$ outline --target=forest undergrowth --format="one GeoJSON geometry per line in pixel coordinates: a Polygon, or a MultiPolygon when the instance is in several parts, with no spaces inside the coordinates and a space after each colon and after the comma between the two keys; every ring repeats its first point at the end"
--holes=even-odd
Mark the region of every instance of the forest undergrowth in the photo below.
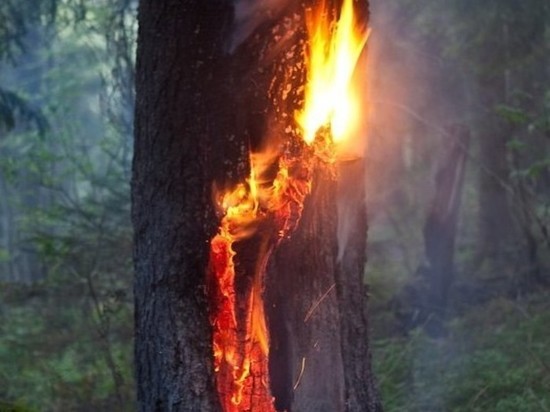
{"type": "Polygon", "coordinates": [[[479,305],[471,307],[462,314],[449,320],[446,325],[447,335],[435,338],[430,337],[421,326],[404,334],[400,330],[399,322],[391,312],[374,308],[371,317],[373,333],[375,369],[387,412],[542,412],[550,410],[550,333],[550,289],[542,289],[531,295],[513,298],[507,297],[497,297],[479,305]]]}

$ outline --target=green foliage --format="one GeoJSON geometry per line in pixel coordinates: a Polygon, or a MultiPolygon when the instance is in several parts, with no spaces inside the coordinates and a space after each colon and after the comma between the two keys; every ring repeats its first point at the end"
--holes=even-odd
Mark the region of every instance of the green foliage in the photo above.
{"type": "Polygon", "coordinates": [[[449,334],[446,338],[432,339],[417,330],[409,339],[399,338],[386,338],[375,341],[374,358],[386,411],[429,412],[445,411],[456,412],[528,412],[543,411],[550,406],[550,355],[546,349],[550,344],[548,329],[550,322],[550,307],[547,299],[548,293],[533,296],[529,302],[524,303],[498,298],[482,308],[475,308],[449,325],[449,334]]]}
{"type": "MultiPolygon", "coordinates": [[[[19,53],[15,68],[5,67],[2,79],[14,91],[0,93],[0,189],[2,193],[0,213],[6,213],[0,225],[0,235],[11,232],[8,243],[0,245],[0,398],[0,411],[122,411],[134,409],[132,354],[133,323],[131,277],[131,227],[129,219],[129,195],[128,172],[131,153],[129,130],[119,127],[118,113],[130,110],[114,100],[120,93],[116,88],[119,74],[113,72],[118,57],[109,53],[109,40],[97,28],[107,31],[114,14],[121,13],[116,0],[96,3],[78,13],[77,1],[55,2],[55,35],[39,25],[32,27],[40,41],[22,44],[9,50],[19,53]],[[21,273],[30,275],[31,279],[21,278],[21,273]],[[35,127],[24,127],[26,122],[35,127]]],[[[24,0],[13,10],[32,6],[24,0]]],[[[37,4],[37,11],[45,20],[50,19],[37,4]]],[[[31,33],[20,33],[27,41],[31,33]]],[[[31,13],[25,23],[34,21],[31,13]]]]}
{"type": "Polygon", "coordinates": [[[0,412],[33,412],[33,410],[26,407],[27,406],[16,404],[18,403],[11,403],[0,401],[0,412]]]}
{"type": "Polygon", "coordinates": [[[42,24],[51,24],[55,19],[57,4],[58,0],[17,1],[12,1],[8,0],[0,3],[0,60],[6,58],[14,59],[17,53],[22,53],[25,49],[25,37],[31,31],[34,26],[42,24]]]}
{"type": "MultiPolygon", "coordinates": [[[[0,375],[0,396],[6,399],[12,399],[37,411],[79,410],[82,405],[95,406],[96,410],[113,410],[114,396],[111,372],[106,364],[104,342],[93,320],[87,314],[86,289],[81,287],[81,295],[67,296],[66,286],[50,280],[47,284],[36,284],[32,286],[3,286],[2,300],[6,302],[1,313],[0,363],[3,369],[0,375]]],[[[119,367],[118,371],[128,383],[132,381],[129,340],[132,332],[127,332],[127,338],[120,343],[115,343],[111,349],[119,367]]],[[[117,314],[119,319],[114,326],[120,333],[125,327],[118,322],[128,320],[131,313],[117,314]]]]}
{"type": "Polygon", "coordinates": [[[504,105],[498,105],[496,110],[498,114],[509,122],[513,124],[519,125],[523,125],[529,121],[529,115],[521,109],[504,105]]]}

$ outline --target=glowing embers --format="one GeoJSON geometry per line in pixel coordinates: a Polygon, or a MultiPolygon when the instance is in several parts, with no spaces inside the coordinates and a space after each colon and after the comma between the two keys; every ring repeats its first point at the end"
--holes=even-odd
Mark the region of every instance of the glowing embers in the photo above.
{"type": "MultiPolygon", "coordinates": [[[[232,189],[218,194],[217,203],[223,216],[217,233],[211,241],[208,286],[210,305],[210,318],[213,328],[213,345],[217,387],[223,410],[227,412],[247,411],[256,412],[274,412],[273,400],[270,392],[268,364],[269,346],[269,334],[265,318],[262,294],[265,275],[270,256],[281,240],[290,236],[300,221],[305,199],[311,190],[311,177],[314,164],[332,164],[335,158],[334,147],[357,132],[360,114],[360,100],[354,88],[354,72],[360,55],[368,37],[368,31],[354,15],[352,0],[345,0],[338,21],[324,0],[317,10],[306,10],[306,23],[309,36],[306,67],[308,80],[304,86],[304,106],[295,116],[302,140],[312,147],[302,144],[287,144],[288,153],[269,152],[250,155],[250,177],[232,189]]],[[[285,136],[290,142],[295,136],[285,136]]]]}
{"type": "Polygon", "coordinates": [[[251,156],[251,173],[245,184],[239,184],[232,190],[220,194],[218,202],[223,214],[218,232],[211,242],[208,287],[210,306],[210,319],[213,326],[213,343],[217,388],[224,411],[241,411],[274,412],[273,401],[269,388],[268,357],[269,351],[269,336],[266,324],[262,295],[264,279],[269,258],[276,245],[296,228],[302,211],[304,200],[310,190],[310,171],[296,160],[290,161],[286,157],[269,154],[251,156]]]}
{"type": "Polygon", "coordinates": [[[220,233],[212,240],[210,257],[211,269],[209,286],[210,316],[213,327],[213,346],[217,388],[223,410],[227,412],[248,411],[270,412],[274,411],[269,390],[268,373],[268,338],[263,311],[263,303],[261,299],[261,278],[254,274],[254,284],[244,305],[238,301],[235,285],[235,267],[233,259],[235,255],[233,248],[234,240],[220,233]]]}
{"type": "Polygon", "coordinates": [[[343,6],[338,21],[334,22],[328,2],[323,0],[318,8],[306,10],[306,22],[309,39],[306,59],[307,81],[305,87],[304,108],[296,114],[296,120],[302,130],[304,140],[309,144],[313,143],[322,127],[330,129],[330,133],[320,133],[336,143],[342,142],[357,132],[361,116],[359,95],[354,84],[354,74],[359,58],[368,38],[370,32],[365,25],[359,23],[354,13],[353,0],[344,0],[343,6]]]}

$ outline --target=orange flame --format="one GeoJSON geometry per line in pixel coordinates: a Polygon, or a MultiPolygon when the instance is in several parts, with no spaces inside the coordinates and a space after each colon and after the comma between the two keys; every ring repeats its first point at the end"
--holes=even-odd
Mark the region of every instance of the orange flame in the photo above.
{"type": "Polygon", "coordinates": [[[313,143],[320,128],[330,126],[332,139],[336,143],[341,142],[347,139],[356,132],[361,114],[358,94],[353,85],[353,75],[362,51],[368,39],[370,32],[365,26],[360,24],[354,14],[353,0],[344,0],[339,20],[335,24],[331,22],[330,11],[325,0],[317,10],[306,9],[306,24],[310,40],[307,52],[307,83],[305,87],[305,98],[303,110],[297,113],[296,119],[302,130],[304,140],[309,144],[313,143]]]}
{"type": "Polygon", "coordinates": [[[250,154],[250,177],[232,189],[219,195],[217,202],[223,214],[218,232],[211,241],[208,285],[210,302],[210,318],[213,328],[214,365],[217,376],[217,387],[224,412],[252,411],[257,412],[275,412],[269,386],[268,361],[269,349],[269,333],[267,328],[262,295],[264,278],[270,255],[279,242],[292,234],[300,221],[305,199],[310,192],[313,163],[312,153],[321,158],[330,154],[332,143],[342,142],[355,132],[359,118],[359,97],[353,88],[352,80],[356,65],[369,34],[354,15],[352,0],[345,0],[337,23],[330,23],[332,14],[324,0],[317,11],[306,10],[306,24],[310,39],[307,55],[307,82],[305,86],[304,107],[294,118],[300,127],[303,140],[310,145],[319,138],[322,143],[303,158],[271,151],[250,154]],[[235,243],[253,238],[259,239],[260,247],[256,253],[251,285],[245,302],[237,302],[235,256],[235,243]],[[277,173],[269,177],[268,171],[276,167],[277,173]]]}
{"type": "Polygon", "coordinates": [[[251,173],[245,184],[239,184],[234,189],[219,196],[218,203],[224,213],[217,235],[212,239],[210,249],[210,267],[209,292],[211,303],[210,317],[213,328],[214,359],[218,390],[224,412],[234,412],[245,410],[253,410],[261,412],[274,412],[272,397],[269,390],[268,368],[269,338],[262,297],[264,277],[271,252],[278,242],[289,235],[296,227],[301,214],[303,202],[310,190],[310,180],[307,171],[297,162],[288,162],[283,155],[278,158],[273,154],[251,154],[251,173]],[[236,253],[233,247],[236,242],[251,238],[256,235],[261,242],[245,312],[245,319],[240,319],[237,310],[235,283],[236,273],[234,259],[236,253]],[[266,171],[278,161],[279,171],[271,182],[264,176],[266,171]],[[262,224],[267,227],[258,232],[262,224]]]}
{"type": "MultiPolygon", "coordinates": [[[[254,284],[247,307],[244,323],[238,318],[235,285],[234,243],[249,238],[254,235],[265,214],[260,208],[262,189],[257,177],[258,168],[251,155],[251,174],[245,183],[238,184],[234,189],[219,196],[218,203],[224,213],[217,235],[212,239],[210,247],[210,272],[209,291],[211,303],[210,315],[213,331],[214,366],[218,375],[217,384],[223,411],[234,412],[241,410],[246,380],[251,374],[252,363],[260,363],[262,369],[267,370],[268,336],[261,299],[261,279],[254,274],[254,284]]],[[[271,411],[272,400],[266,382],[262,402],[268,407],[261,410],[271,411]]]]}

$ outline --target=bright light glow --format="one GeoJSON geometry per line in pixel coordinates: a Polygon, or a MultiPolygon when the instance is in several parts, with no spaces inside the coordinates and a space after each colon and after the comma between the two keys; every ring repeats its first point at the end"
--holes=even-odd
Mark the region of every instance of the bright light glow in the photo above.
{"type": "MultiPolygon", "coordinates": [[[[214,362],[219,397],[223,412],[253,411],[258,412],[274,412],[273,399],[270,392],[268,371],[269,335],[264,311],[263,282],[270,256],[279,243],[294,232],[301,218],[305,199],[311,191],[313,159],[320,157],[322,150],[304,151],[304,157],[277,148],[250,155],[250,177],[230,190],[216,193],[217,204],[223,216],[217,234],[211,239],[210,251],[208,287],[213,338],[214,362]],[[247,301],[238,301],[235,278],[236,274],[235,259],[237,255],[235,244],[248,239],[259,245],[256,255],[247,259],[255,258],[251,288],[240,295],[249,297],[247,301]]],[[[304,108],[295,116],[307,144],[313,144],[321,127],[329,132],[322,134],[325,149],[332,150],[332,142],[340,143],[356,133],[361,118],[360,97],[353,79],[357,63],[368,37],[368,30],[357,22],[353,8],[353,0],[344,0],[338,21],[324,0],[315,9],[306,11],[306,22],[309,38],[306,66],[307,76],[304,92],[304,108]]]]}
{"type": "Polygon", "coordinates": [[[358,23],[353,7],[353,0],[344,0],[339,20],[335,23],[331,21],[330,10],[325,2],[315,10],[310,9],[306,11],[306,22],[309,38],[309,46],[307,52],[307,81],[305,87],[305,98],[303,110],[297,113],[296,119],[302,130],[304,140],[309,144],[313,143],[316,135],[320,128],[330,126],[333,143],[338,143],[347,139],[357,130],[361,115],[360,108],[360,100],[353,82],[354,72],[361,53],[367,41],[370,31],[364,26],[358,23]]]}

